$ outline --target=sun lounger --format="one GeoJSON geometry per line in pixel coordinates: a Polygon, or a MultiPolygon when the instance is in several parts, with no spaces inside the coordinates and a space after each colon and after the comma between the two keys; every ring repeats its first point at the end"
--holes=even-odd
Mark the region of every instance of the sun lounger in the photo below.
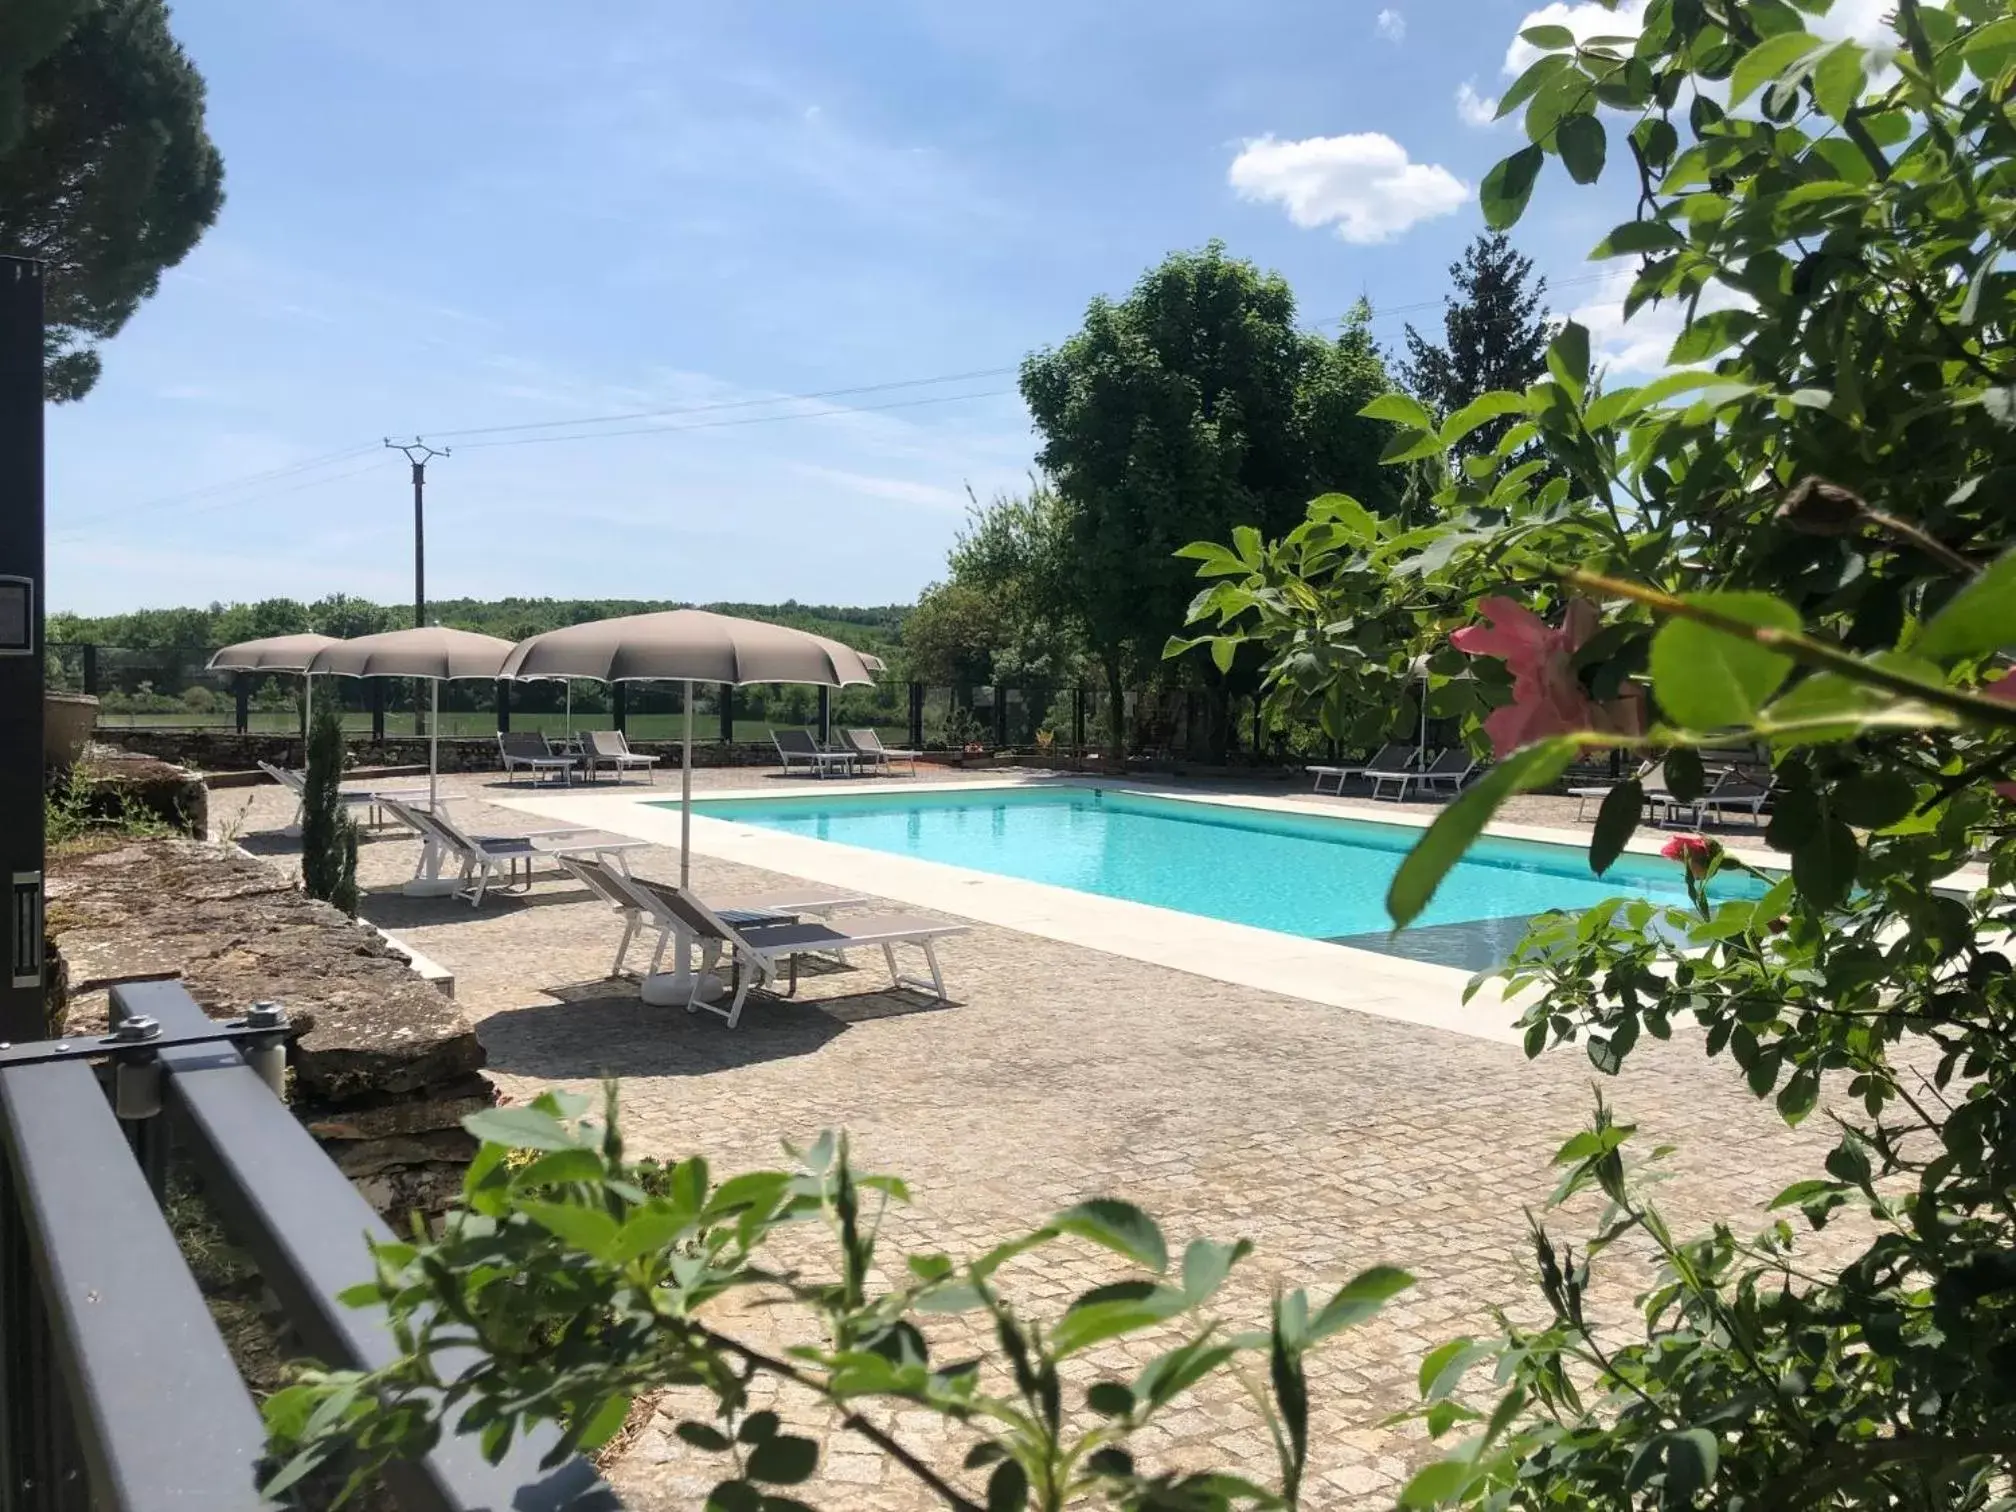
{"type": "MultiPolygon", "coordinates": [[[[658,938],[648,973],[657,974],[669,943],[686,927],[664,896],[664,885],[626,874],[598,859],[580,855],[563,855],[556,858],[559,866],[625,917],[625,928],[609,975],[622,976],[628,952],[640,932],[655,928],[658,938]]],[[[796,922],[805,915],[823,916],[833,910],[866,902],[861,895],[810,883],[790,889],[708,900],[707,906],[725,923],[740,928],[796,922]]]]}
{"type": "Polygon", "coordinates": [[[513,731],[498,733],[500,756],[508,782],[513,780],[514,771],[522,768],[530,771],[535,781],[541,773],[558,774],[565,783],[571,782],[571,774],[576,764],[574,757],[554,752],[543,734],[532,731],[513,731]]]}
{"type": "Polygon", "coordinates": [[[388,800],[384,807],[426,841],[414,876],[435,875],[449,858],[457,862],[459,884],[454,895],[467,898],[477,907],[500,871],[506,878],[504,886],[529,886],[534,862],[542,857],[556,860],[563,855],[615,856],[621,864],[623,854],[644,847],[649,843],[587,828],[550,829],[509,836],[472,835],[464,831],[449,818],[403,802],[388,800]]]}
{"type": "MultiPolygon", "coordinates": [[[[1404,800],[1408,786],[1422,782],[1427,766],[1416,760],[1425,755],[1418,748],[1389,746],[1380,753],[1380,758],[1361,773],[1372,781],[1372,798],[1379,799],[1388,783],[1398,783],[1397,800],[1404,800]]],[[[1437,751],[1434,760],[1440,761],[1444,753],[1437,751]]]]}
{"type": "MultiPolygon", "coordinates": [[[[385,822],[383,805],[385,799],[424,800],[428,795],[425,788],[382,790],[339,790],[339,797],[346,806],[365,809],[373,826],[382,826],[385,822]]],[[[305,806],[306,776],[304,772],[260,761],[257,766],[275,782],[287,788],[297,798],[297,808],[291,827],[298,828],[301,823],[305,806]]]]}
{"type": "Polygon", "coordinates": [[[911,750],[884,747],[877,730],[869,729],[845,729],[841,733],[843,744],[854,752],[859,759],[858,764],[888,772],[893,771],[892,762],[900,760],[906,762],[914,776],[918,753],[911,750]]]}
{"type": "Polygon", "coordinates": [[[606,765],[613,769],[620,784],[624,772],[635,769],[643,769],[651,773],[653,782],[659,757],[631,751],[623,733],[615,730],[590,730],[582,732],[582,762],[591,780],[599,767],[606,765]]]}
{"type": "Polygon", "coordinates": [[[798,764],[805,764],[821,779],[836,770],[842,775],[852,775],[859,759],[853,751],[830,751],[822,749],[809,731],[801,729],[778,729],[772,731],[772,739],[787,774],[798,764]]]}
{"type": "Polygon", "coordinates": [[[1761,818],[1763,809],[1772,794],[1772,784],[1754,781],[1725,771],[1702,796],[1690,804],[1677,804],[1678,808],[1692,808],[1697,826],[1705,823],[1712,814],[1718,823],[1725,812],[1747,814],[1753,826],[1761,818]]]}
{"type": "Polygon", "coordinates": [[[1478,769],[1478,761],[1465,747],[1455,747],[1443,751],[1431,762],[1421,769],[1417,779],[1422,787],[1430,789],[1446,785],[1452,794],[1460,792],[1463,786],[1478,769]]]}
{"type": "Polygon", "coordinates": [[[765,926],[737,927],[688,892],[668,886],[653,889],[688,932],[718,955],[729,956],[734,975],[725,1006],[701,999],[703,973],[693,974],[693,995],[686,1004],[689,1011],[705,1010],[722,1016],[731,1028],[736,1025],[751,987],[772,983],[781,966],[788,971],[787,997],[797,989],[797,958],[807,954],[841,955],[855,949],[879,948],[883,953],[895,988],[927,992],[939,1003],[947,1000],[935,945],[940,939],[967,931],[971,926],[902,915],[850,918],[836,922],[813,920],[765,926]],[[929,981],[902,976],[894,952],[900,944],[920,949],[930,973],[929,981]]]}
{"type": "Polygon", "coordinates": [[[1378,751],[1361,763],[1340,765],[1309,765],[1304,767],[1315,779],[1313,790],[1322,793],[1325,778],[1334,779],[1334,791],[1341,796],[1345,780],[1366,775],[1375,768],[1398,769],[1402,763],[1411,762],[1415,748],[1404,744],[1394,743],[1381,747],[1378,751]]]}

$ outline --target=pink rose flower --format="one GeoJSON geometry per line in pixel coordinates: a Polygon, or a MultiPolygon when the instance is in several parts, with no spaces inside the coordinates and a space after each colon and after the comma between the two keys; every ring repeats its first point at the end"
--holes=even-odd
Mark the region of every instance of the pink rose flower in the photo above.
{"type": "Polygon", "coordinates": [[[1483,598],[1477,607],[1489,624],[1466,626],[1451,634],[1451,643],[1469,655],[1500,657],[1514,675],[1513,702],[1489,715],[1483,725],[1501,758],[1529,743],[1551,735],[1601,727],[1601,715],[1574,672],[1572,656],[1598,627],[1598,610],[1585,600],[1570,600],[1558,630],[1519,603],[1500,595],[1483,598]]]}
{"type": "Polygon", "coordinates": [[[1714,842],[1700,835],[1674,835],[1660,848],[1662,857],[1683,862],[1691,875],[1697,878],[1703,877],[1720,849],[1714,842]]]}
{"type": "MultiPolygon", "coordinates": [[[[2016,672],[2009,672],[1993,683],[1984,684],[1978,691],[1984,696],[1998,701],[2016,703],[2016,672]]],[[[2007,800],[2016,802],[2016,782],[2002,782],[1994,784],[1994,791],[2007,800]]]]}

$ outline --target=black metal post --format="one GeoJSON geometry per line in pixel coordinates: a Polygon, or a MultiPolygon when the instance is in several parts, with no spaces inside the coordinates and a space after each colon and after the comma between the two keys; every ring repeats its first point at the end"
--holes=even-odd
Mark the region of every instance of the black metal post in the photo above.
{"type": "Polygon", "coordinates": [[[611,703],[613,728],[621,733],[627,731],[627,685],[620,681],[612,684],[611,703]]]}
{"type": "Polygon", "coordinates": [[[386,684],[384,679],[367,679],[369,704],[371,719],[371,736],[373,741],[382,744],[386,737],[386,684]]]}
{"type": "Polygon", "coordinates": [[[830,746],[832,742],[831,719],[831,688],[822,685],[818,690],[818,714],[817,719],[818,739],[821,747],[830,746]]]}
{"type": "Polygon", "coordinates": [[[5,886],[4,956],[0,956],[0,1038],[12,1041],[37,1040],[46,1033],[43,926],[44,808],[44,685],[43,275],[38,262],[0,256],[0,884],[5,886]]]}
{"type": "Polygon", "coordinates": [[[99,671],[98,646],[88,642],[81,649],[81,692],[94,696],[99,693],[99,671]]]}
{"type": "Polygon", "coordinates": [[[509,733],[511,728],[510,680],[499,679],[496,684],[496,698],[497,728],[500,733],[509,733]]]}
{"type": "Polygon", "coordinates": [[[718,691],[718,702],[720,726],[720,739],[723,745],[732,744],[734,737],[733,728],[735,687],[731,684],[720,684],[718,691]]]}
{"type": "Polygon", "coordinates": [[[1086,703],[1085,690],[1081,687],[1074,687],[1072,691],[1072,741],[1074,752],[1082,753],[1085,747],[1086,727],[1086,703]]]}
{"type": "Polygon", "coordinates": [[[913,750],[922,750],[924,737],[924,722],[925,686],[921,683],[912,681],[909,686],[908,729],[908,747],[913,750]]]}
{"type": "Polygon", "coordinates": [[[1007,746],[1007,690],[997,684],[993,690],[993,707],[992,711],[995,749],[999,749],[1007,746]]]}
{"type": "Polygon", "coordinates": [[[234,709],[234,725],[236,733],[242,736],[249,732],[250,694],[250,679],[248,673],[235,673],[233,679],[234,709]]]}

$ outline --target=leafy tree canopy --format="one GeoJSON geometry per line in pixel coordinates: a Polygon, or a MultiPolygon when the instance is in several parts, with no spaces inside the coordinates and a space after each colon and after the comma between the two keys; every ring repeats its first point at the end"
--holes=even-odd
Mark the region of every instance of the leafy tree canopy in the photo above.
{"type": "MultiPolygon", "coordinates": [[[[1454,288],[1444,299],[1444,340],[1437,345],[1409,325],[1404,336],[1408,354],[1400,369],[1406,387],[1440,417],[1452,415],[1491,391],[1521,390],[1544,373],[1549,331],[1545,278],[1533,279],[1531,259],[1517,252],[1504,231],[1482,233],[1448,271],[1454,288]]],[[[1512,422],[1500,417],[1481,426],[1456,448],[1461,456],[1490,451],[1512,422]]]]}
{"type": "Polygon", "coordinates": [[[102,367],[96,344],[116,334],[157,287],[161,273],[181,261],[215,220],[223,201],[221,157],[205,131],[203,80],[170,33],[164,0],[10,0],[0,11],[0,252],[41,260],[46,266],[46,387],[54,401],[76,400],[91,389],[102,367]]]}

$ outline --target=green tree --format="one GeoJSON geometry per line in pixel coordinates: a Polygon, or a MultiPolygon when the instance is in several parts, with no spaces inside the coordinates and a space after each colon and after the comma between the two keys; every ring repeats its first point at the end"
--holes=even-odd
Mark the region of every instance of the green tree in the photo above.
{"type": "Polygon", "coordinates": [[[308,742],[306,784],[302,808],[302,873],[304,890],[312,897],[329,901],[354,919],[358,906],[356,874],[358,844],[355,824],[342,801],[341,788],[346,752],[341,716],[332,699],[317,704],[308,742]]]}
{"type": "MultiPolygon", "coordinates": [[[[1077,679],[1077,637],[1072,604],[1068,597],[1069,518],[1053,486],[1039,478],[1024,493],[999,495],[986,506],[975,505],[950,554],[951,583],[983,594],[993,607],[995,619],[991,680],[1024,686],[1057,684],[1077,679]]],[[[911,642],[912,630],[906,621],[905,643],[911,642]]]]}
{"type": "MultiPolygon", "coordinates": [[[[1638,38],[1581,43],[1563,26],[1524,33],[1543,55],[1508,91],[1530,139],[1482,181],[1487,222],[1514,225],[1551,158],[1582,184],[1625,162],[1638,207],[1592,254],[1636,264],[1627,314],[1662,300],[1686,315],[1664,376],[1598,392],[1587,331],[1569,322],[1548,346],[1545,376],[1441,416],[1398,394],[1373,407],[1406,427],[1393,456],[1446,459],[1492,418],[1510,426],[1491,449],[1444,476],[1436,524],[1404,534],[1357,506],[1321,505],[1282,540],[1196,547],[1213,587],[1199,609],[1220,635],[1261,640],[1284,687],[1315,677],[1377,616],[1411,652],[1437,647],[1480,612],[1607,620],[1576,646],[1529,638],[1486,691],[1515,710],[1494,771],[1441,814],[1396,874],[1388,911],[1404,927],[1507,795],[1550,786],[1589,747],[1656,755],[1683,801],[1703,787],[1702,750],[1752,744],[1769,751],[1775,788],[1767,840],[1791,859],[1737,898],[1707,888],[1739,863],[1706,838],[1674,845],[1688,907],[1622,901],[1538,919],[1501,973],[1521,1003],[1528,1054],[1571,1046],[1610,1075],[1648,1038],[1692,1040],[1795,1125],[1823,1112],[1839,1139],[1757,1222],[1678,1236],[1650,1198],[1659,1152],[1638,1160],[1624,1111],[1604,1107],[1558,1151],[1558,1204],[1588,1192],[1608,1200],[1592,1235],[1572,1250],[1536,1221],[1537,1307],[1506,1307],[1488,1343],[1454,1340],[1423,1363],[1423,1415],[1433,1435],[1470,1423],[1482,1430],[1406,1488],[1404,1506],[1986,1509],[2007,1504],[2016,1438],[2016,980],[2008,947],[2016,866],[2016,521],[2004,492],[2016,429],[2015,284],[2016,203],[2000,190],[2016,169],[2016,17],[1994,0],[1897,4],[1891,49],[1816,36],[1779,0],[1652,4],[1638,38]],[[1659,1266],[1634,1329],[1592,1316],[1591,1277],[1627,1245],[1659,1266]],[[1652,725],[1642,736],[1604,726],[1599,702],[1626,685],[1649,695],[1652,725]],[[1853,1223],[1817,1254],[1798,1229],[1837,1226],[1853,1223]]],[[[1625,779],[1596,819],[1589,864],[1605,873],[1640,822],[1644,791],[1625,779]]]]}
{"type": "Polygon", "coordinates": [[[219,644],[234,644],[242,641],[302,633],[310,628],[309,611],[300,602],[286,598],[274,598],[251,604],[234,604],[214,617],[210,632],[219,644]]]}
{"type": "Polygon", "coordinates": [[[46,385],[53,400],[76,400],[89,391],[101,371],[98,343],[116,334],[215,220],[223,201],[221,158],[205,131],[203,79],[172,37],[163,0],[12,0],[8,26],[46,43],[58,15],[74,17],[63,38],[15,76],[0,68],[0,194],[0,251],[41,260],[46,264],[46,385]]]}
{"type": "MultiPolygon", "coordinates": [[[[350,595],[337,593],[316,601],[306,611],[307,626],[317,633],[343,639],[382,632],[394,628],[392,613],[380,606],[350,595]]],[[[537,631],[526,631],[527,636],[537,631]]]]}
{"type": "MultiPolygon", "coordinates": [[[[1435,344],[1408,325],[1404,336],[1408,354],[1400,369],[1405,386],[1438,416],[1452,416],[1488,392],[1522,390],[1545,372],[1549,330],[1545,278],[1532,279],[1532,260],[1516,251],[1503,231],[1481,233],[1448,272],[1455,289],[1444,299],[1444,342],[1435,344]]],[[[1457,455],[1477,455],[1490,452],[1512,422],[1500,417],[1482,425],[1457,446],[1457,455]]]]}
{"type": "Polygon", "coordinates": [[[911,679],[929,684],[949,686],[961,692],[993,681],[996,647],[1006,638],[1000,608],[983,588],[955,581],[928,587],[905,621],[903,646],[911,679]]]}
{"type": "Polygon", "coordinates": [[[1368,352],[1360,321],[1337,352],[1295,328],[1295,300],[1286,282],[1210,244],[1195,253],[1177,253],[1144,274],[1126,300],[1095,299],[1078,334],[1024,362],[1020,387],[1043,439],[1038,461],[1053,480],[1067,519],[1061,590],[1088,653],[1107,682],[1110,752],[1123,754],[1122,695],[1129,673],[1154,667],[1165,638],[1181,625],[1195,586],[1172,554],[1185,542],[1241,524],[1268,531],[1286,528],[1312,493],[1331,486],[1323,470],[1363,479],[1378,446],[1356,451],[1345,434],[1327,434],[1321,451],[1312,445],[1308,425],[1336,419],[1334,397],[1361,373],[1368,352]]]}

